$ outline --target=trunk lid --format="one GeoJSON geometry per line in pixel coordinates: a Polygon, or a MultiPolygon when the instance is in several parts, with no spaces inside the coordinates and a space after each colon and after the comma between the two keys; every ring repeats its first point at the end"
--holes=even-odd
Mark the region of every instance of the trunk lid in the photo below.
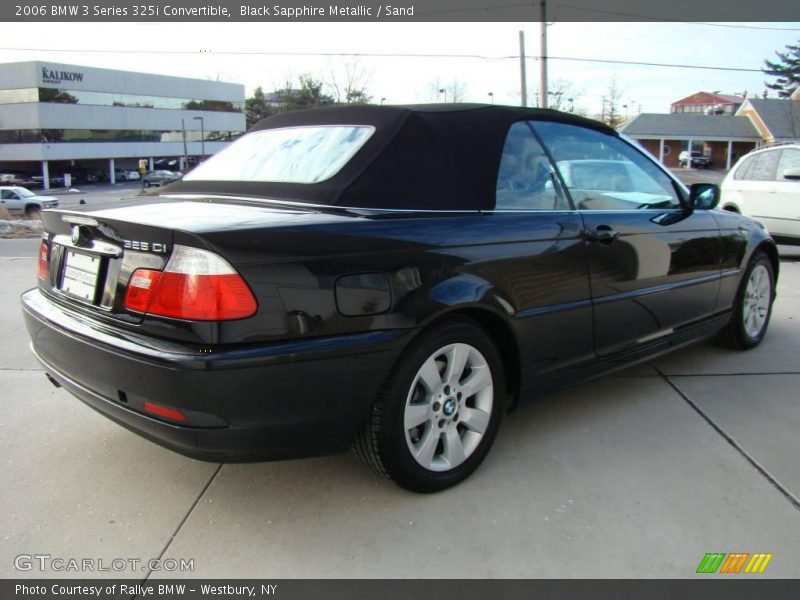
{"type": "Polygon", "coordinates": [[[143,314],[125,309],[125,298],[132,274],[138,269],[163,270],[176,243],[219,253],[235,266],[237,259],[236,252],[221,251],[214,243],[221,238],[239,238],[233,246],[246,247],[254,241],[244,231],[341,220],[344,216],[264,203],[201,198],[181,199],[155,196],[128,200],[101,206],[47,211],[42,215],[47,264],[41,267],[45,277],[39,279],[39,288],[61,302],[92,313],[134,324],[142,322],[143,314]]]}

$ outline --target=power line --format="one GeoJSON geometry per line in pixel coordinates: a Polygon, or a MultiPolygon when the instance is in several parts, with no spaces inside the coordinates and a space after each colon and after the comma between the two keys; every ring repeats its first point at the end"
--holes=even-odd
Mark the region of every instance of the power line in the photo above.
{"type": "Polygon", "coordinates": [[[24,48],[0,47],[0,51],[17,51],[92,54],[162,55],[191,55],[200,53],[225,56],[276,56],[309,57],[366,57],[389,58],[454,58],[492,60],[518,59],[518,55],[503,55],[493,56],[473,54],[461,54],[443,53],[439,54],[423,53],[392,53],[370,52],[307,52],[285,51],[219,51],[197,50],[160,50],[138,49],[106,49],[24,48]]]}
{"type": "Polygon", "coordinates": [[[558,7],[564,7],[579,11],[618,16],[635,18],[644,21],[675,23],[680,23],[694,25],[743,29],[785,31],[800,31],[800,28],[790,28],[759,26],[735,25],[728,23],[695,22],[676,19],[665,18],[639,14],[607,10],[577,6],[566,3],[558,3],[558,7]]]}
{"type": "Polygon", "coordinates": [[[738,25],[734,25],[727,23],[692,22],[685,22],[686,24],[697,25],[701,25],[715,27],[757,30],[780,31],[791,31],[795,32],[800,31],[800,28],[788,28],[774,27],[758,26],[738,25]]]}
{"type": "MultiPolygon", "coordinates": [[[[342,57],[365,58],[412,58],[468,59],[492,61],[511,60],[518,60],[520,55],[490,55],[447,53],[391,53],[369,52],[304,52],[282,51],[217,51],[209,53],[224,56],[280,56],[303,57],[342,57]]],[[[677,68],[759,73],[764,72],[758,68],[751,68],[652,62],[591,58],[555,56],[549,56],[550,59],[566,61],[671,68],[677,68]]],[[[186,55],[199,54],[201,51],[185,50],[109,49],[57,49],[0,47],[0,51],[14,51],[103,54],[154,55],[186,55]]],[[[534,56],[529,56],[526,60],[539,60],[534,56]]]]}
{"type": "Polygon", "coordinates": [[[745,72],[753,72],[762,73],[763,71],[759,69],[732,67],[722,67],[703,65],[695,65],[664,63],[659,63],[636,61],[629,61],[605,59],[596,59],[573,57],[566,57],[548,56],[549,59],[566,61],[617,64],[640,66],[645,66],[675,68],[700,69],[707,70],[745,72]]]}

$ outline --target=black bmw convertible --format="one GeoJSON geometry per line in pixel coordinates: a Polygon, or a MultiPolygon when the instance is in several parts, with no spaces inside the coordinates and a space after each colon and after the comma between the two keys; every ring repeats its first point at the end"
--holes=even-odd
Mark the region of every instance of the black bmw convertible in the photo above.
{"type": "Polygon", "coordinates": [[[739,215],[717,210],[718,187],[699,183],[687,189],[643,150],[603,124],[554,111],[495,106],[441,105],[404,107],[370,106],[324,108],[280,114],[264,120],[224,150],[156,194],[101,206],[44,211],[37,287],[21,296],[31,345],[51,381],[125,427],[168,448],[196,458],[223,462],[282,459],[338,452],[354,446],[369,466],[415,492],[440,490],[464,480],[486,457],[504,415],[521,403],[560,386],[582,381],[718,334],[740,350],[758,345],[768,328],[779,264],[775,245],[761,225],[739,215]]]}

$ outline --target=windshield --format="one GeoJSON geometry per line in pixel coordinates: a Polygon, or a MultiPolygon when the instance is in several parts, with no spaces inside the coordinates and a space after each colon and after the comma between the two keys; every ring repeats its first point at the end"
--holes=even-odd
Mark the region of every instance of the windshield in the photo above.
{"type": "Polygon", "coordinates": [[[323,181],[335,175],[365,143],[376,130],[371,126],[335,125],[285,128],[258,131],[247,134],[197,167],[184,177],[184,181],[244,181],[312,184],[323,181]]]}
{"type": "Polygon", "coordinates": [[[15,188],[14,190],[19,196],[24,198],[31,197],[37,195],[30,191],[25,188],[15,188]]]}

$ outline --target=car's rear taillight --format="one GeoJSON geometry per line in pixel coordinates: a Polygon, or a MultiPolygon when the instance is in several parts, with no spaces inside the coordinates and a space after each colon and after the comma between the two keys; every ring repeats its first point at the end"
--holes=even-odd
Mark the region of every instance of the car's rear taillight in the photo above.
{"type": "Polygon", "coordinates": [[[216,321],[246,318],[256,313],[257,306],[254,296],[243,279],[228,262],[216,254],[200,249],[177,245],[163,272],[149,269],[138,269],[132,274],[127,291],[125,305],[128,310],[160,316],[189,320],[216,321]]]}
{"type": "Polygon", "coordinates": [[[43,280],[47,280],[49,275],[48,260],[48,255],[49,253],[47,245],[43,242],[40,246],[39,252],[38,263],[38,277],[43,280]]]}

